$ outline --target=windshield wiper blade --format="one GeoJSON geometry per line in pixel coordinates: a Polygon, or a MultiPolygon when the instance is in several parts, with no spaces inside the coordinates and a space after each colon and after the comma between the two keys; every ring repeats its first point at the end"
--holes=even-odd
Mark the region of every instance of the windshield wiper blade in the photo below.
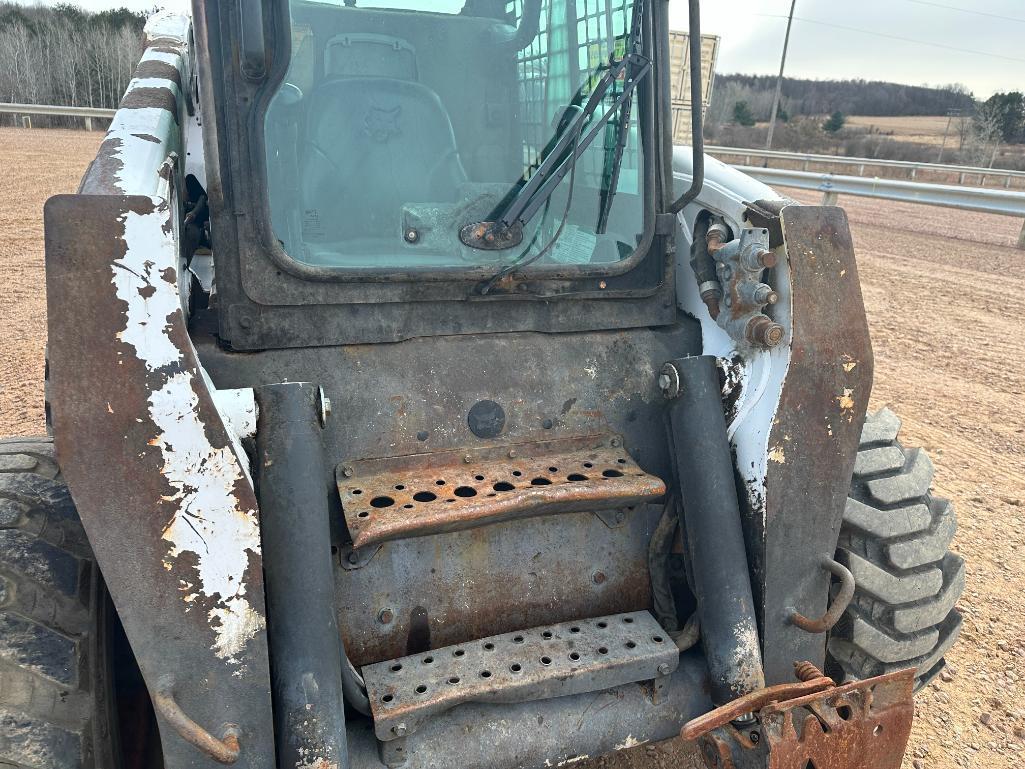
{"type": "MultiPolygon", "coordinates": [[[[603,166],[602,185],[599,196],[599,212],[596,227],[596,234],[603,234],[607,231],[608,220],[618,187],[623,158],[629,137],[633,94],[622,103],[616,129],[615,145],[611,148],[607,148],[603,166]]],[[[641,53],[641,20],[643,0],[636,0],[633,10],[630,39],[633,46],[633,54],[641,53]]],[[[630,69],[626,74],[626,79],[630,79],[630,69]]]]}
{"type": "Polygon", "coordinates": [[[515,247],[522,241],[523,227],[554,192],[562,180],[609,120],[632,95],[639,82],[651,71],[651,61],[640,53],[632,53],[612,63],[590,95],[585,105],[579,110],[546,157],[516,195],[507,201],[485,221],[466,225],[460,232],[460,238],[467,246],[492,250],[515,247]],[[585,135],[583,131],[621,74],[624,76],[622,91],[610,107],[585,135]]]}

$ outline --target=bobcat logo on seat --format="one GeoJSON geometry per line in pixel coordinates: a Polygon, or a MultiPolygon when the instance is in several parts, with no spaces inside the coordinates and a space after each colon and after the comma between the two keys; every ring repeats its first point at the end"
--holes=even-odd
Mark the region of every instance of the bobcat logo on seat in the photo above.
{"type": "Polygon", "coordinates": [[[374,141],[380,143],[385,143],[401,133],[398,123],[402,108],[400,104],[390,109],[372,106],[364,118],[363,127],[363,132],[374,141]]]}

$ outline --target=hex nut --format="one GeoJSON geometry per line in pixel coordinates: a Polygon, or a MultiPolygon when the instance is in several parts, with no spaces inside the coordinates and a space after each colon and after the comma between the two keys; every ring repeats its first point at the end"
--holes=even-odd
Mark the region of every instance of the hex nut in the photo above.
{"type": "Polygon", "coordinates": [[[680,383],[679,372],[672,363],[668,362],[662,366],[658,380],[658,385],[664,397],[668,399],[674,399],[680,395],[680,383]]]}

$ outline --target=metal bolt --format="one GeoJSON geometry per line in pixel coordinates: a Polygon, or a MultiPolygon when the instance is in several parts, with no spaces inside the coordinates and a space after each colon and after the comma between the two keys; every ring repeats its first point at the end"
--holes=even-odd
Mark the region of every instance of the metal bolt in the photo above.
{"type": "Polygon", "coordinates": [[[378,619],[381,624],[387,624],[391,623],[394,617],[392,610],[388,608],[383,608],[378,615],[378,619]]]}
{"type": "Polygon", "coordinates": [[[411,244],[418,242],[420,236],[418,231],[411,228],[404,233],[404,237],[406,241],[411,244]]]}
{"type": "Polygon", "coordinates": [[[599,287],[600,289],[604,289],[608,286],[607,285],[606,281],[603,280],[599,282],[599,287]]]}
{"type": "Polygon", "coordinates": [[[680,392],[680,386],[679,373],[673,364],[666,362],[662,368],[658,380],[658,385],[664,397],[668,399],[673,399],[679,396],[680,392]]]}
{"type": "Polygon", "coordinates": [[[543,429],[551,429],[554,425],[553,419],[547,418],[543,420],[542,425],[543,429]]]}
{"type": "Polygon", "coordinates": [[[785,329],[779,324],[772,321],[767,317],[763,315],[752,318],[746,326],[746,337],[752,342],[770,348],[776,347],[783,341],[785,334],[785,329]]]}
{"type": "Polygon", "coordinates": [[[404,736],[407,732],[407,728],[404,723],[400,723],[392,727],[391,731],[398,737],[404,736]]]}
{"type": "Polygon", "coordinates": [[[619,439],[614,437],[610,441],[610,446],[613,447],[619,447],[620,443],[619,439]]]}
{"type": "Polygon", "coordinates": [[[343,466],[342,472],[344,477],[349,478],[353,477],[354,471],[351,466],[343,466]]]}
{"type": "Polygon", "coordinates": [[[622,523],[625,519],[625,513],[621,510],[617,510],[614,515],[614,520],[618,523],[622,523]]]}
{"type": "Polygon", "coordinates": [[[467,464],[471,463],[472,459],[471,455],[464,455],[463,460],[463,462],[467,464]]]}
{"type": "Polygon", "coordinates": [[[778,295],[769,285],[760,283],[754,286],[753,293],[753,298],[756,303],[761,305],[768,304],[775,304],[778,300],[778,295]]]}
{"type": "Polygon", "coordinates": [[[592,576],[592,581],[596,584],[603,584],[607,578],[604,573],[600,571],[595,571],[592,576]]]}
{"type": "Polygon", "coordinates": [[[760,740],[760,733],[757,731],[753,731],[749,733],[749,738],[751,743],[756,745],[760,740]]]}
{"type": "Polygon", "coordinates": [[[761,266],[767,268],[774,267],[777,263],[777,258],[774,252],[765,250],[767,251],[761,251],[757,256],[758,261],[761,266]]]}
{"type": "Polygon", "coordinates": [[[348,554],[347,561],[352,565],[358,564],[359,560],[359,556],[356,550],[351,550],[348,554]]]}
{"type": "Polygon", "coordinates": [[[326,427],[326,424],[332,412],[331,401],[325,394],[323,388],[318,388],[319,417],[319,421],[322,428],[326,427]]]}
{"type": "Polygon", "coordinates": [[[661,663],[657,668],[657,672],[661,675],[668,675],[671,671],[671,666],[667,663],[661,663]]]}
{"type": "Polygon", "coordinates": [[[517,453],[514,449],[510,449],[508,453],[508,457],[511,459],[516,457],[517,453]]]}
{"type": "Polygon", "coordinates": [[[239,317],[238,322],[239,327],[243,329],[250,329],[252,326],[252,321],[250,317],[242,315],[244,316],[239,317]]]}

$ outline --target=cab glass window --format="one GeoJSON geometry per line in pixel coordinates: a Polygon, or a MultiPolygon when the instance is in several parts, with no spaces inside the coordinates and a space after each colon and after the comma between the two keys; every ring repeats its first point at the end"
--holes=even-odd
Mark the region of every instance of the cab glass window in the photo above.
{"type": "Polygon", "coordinates": [[[265,140],[272,232],[290,258],[320,267],[402,269],[526,265],[596,265],[626,259],[636,249],[644,231],[643,156],[638,125],[640,94],[630,86],[649,74],[639,38],[640,21],[630,0],[349,0],[341,3],[291,0],[291,56],[287,74],[275,92],[265,115],[265,140]],[[485,222],[503,221],[507,213],[516,226],[487,229],[490,242],[472,241],[485,222]]]}

